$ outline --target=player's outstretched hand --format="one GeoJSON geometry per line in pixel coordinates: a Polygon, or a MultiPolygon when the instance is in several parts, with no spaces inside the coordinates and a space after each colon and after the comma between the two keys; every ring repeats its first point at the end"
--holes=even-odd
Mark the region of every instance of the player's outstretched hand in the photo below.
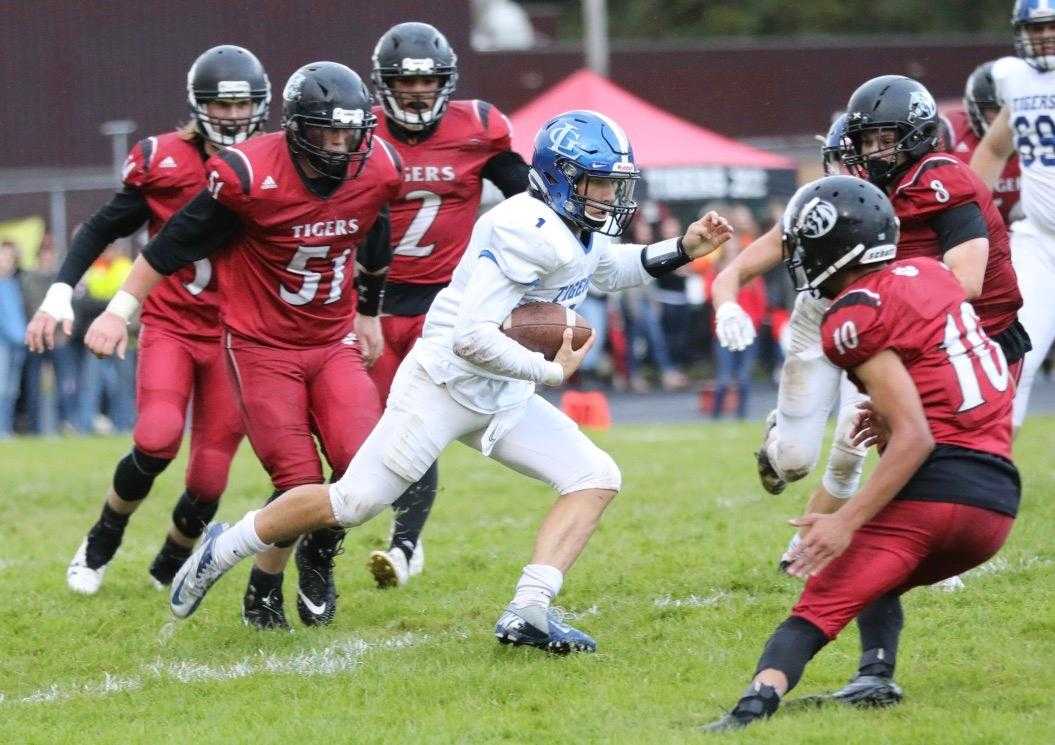
{"type": "Polygon", "coordinates": [[[562,345],[554,357],[554,361],[561,365],[564,372],[563,381],[567,381],[579,367],[595,341],[596,333],[591,331],[590,336],[577,350],[572,348],[573,330],[567,327],[564,332],[562,345]]]}
{"type": "Polygon", "coordinates": [[[364,360],[365,367],[369,368],[373,365],[382,353],[384,345],[383,334],[379,317],[357,314],[353,322],[353,326],[364,360]]]}
{"type": "Polygon", "coordinates": [[[731,238],[734,232],[730,223],[714,211],[709,211],[699,219],[689,225],[682,239],[682,246],[686,254],[693,259],[705,256],[718,248],[731,238]]]}
{"type": "Polygon", "coordinates": [[[72,332],[72,326],[74,315],[71,301],[73,289],[68,285],[61,283],[55,283],[50,286],[40,307],[32,318],[26,329],[25,342],[31,352],[40,353],[54,348],[54,339],[56,326],[61,322],[63,331],[69,336],[72,332]]]}
{"type": "Polygon", "coordinates": [[[860,413],[851,434],[851,441],[855,446],[868,447],[875,445],[879,451],[884,450],[888,442],[890,434],[889,424],[883,416],[877,412],[870,399],[857,404],[860,413]]]}
{"type": "Polygon", "coordinates": [[[802,539],[787,570],[790,575],[805,579],[818,573],[845,551],[850,544],[854,531],[846,521],[837,512],[832,514],[823,514],[813,513],[789,521],[791,525],[802,528],[802,539]]]}
{"type": "Polygon", "coordinates": [[[116,354],[120,359],[124,359],[128,341],[127,325],[124,319],[109,311],[104,311],[91,324],[85,336],[84,345],[98,357],[102,358],[116,354]]]}

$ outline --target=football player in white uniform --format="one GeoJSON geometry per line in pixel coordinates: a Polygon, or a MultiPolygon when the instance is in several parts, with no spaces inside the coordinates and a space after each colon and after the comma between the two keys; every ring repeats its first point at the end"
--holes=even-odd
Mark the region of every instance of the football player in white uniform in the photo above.
{"type": "Polygon", "coordinates": [[[996,183],[1009,156],[1017,150],[1021,169],[1021,205],[1026,218],[1013,223],[1011,231],[1011,251],[1023,304],[1018,314],[1034,348],[1025,357],[1014,405],[1013,421],[1016,431],[1024,421],[1034,377],[1055,339],[1055,5],[1049,0],[1018,0],[1014,6],[1012,20],[1015,32],[1017,57],[1004,57],[993,64],[992,73],[1001,110],[976,149],[970,165],[990,188],[996,183]]]}
{"type": "MultiPolygon", "coordinates": [[[[833,512],[857,491],[866,450],[852,442],[851,433],[859,411],[858,404],[865,399],[843,372],[829,362],[822,352],[820,334],[821,320],[831,301],[805,293],[799,293],[789,322],[790,342],[780,380],[777,408],[767,417],[762,447],[756,455],[762,486],[773,495],[782,492],[788,483],[805,477],[818,461],[827,421],[835,403],[839,401],[836,431],[821,484],[812,495],[806,512],[833,512]]],[[[713,298],[716,309],[716,334],[721,345],[734,351],[745,348],[755,341],[755,330],[751,319],[735,301],[741,286],[778,265],[782,260],[781,225],[777,223],[744,250],[717,277],[713,285],[713,298]]],[[[825,172],[833,176],[842,170],[841,157],[847,149],[845,113],[835,119],[821,148],[825,172]]],[[[780,562],[781,569],[786,568],[798,539],[796,533],[780,562]]]]}
{"type": "Polygon", "coordinates": [[[613,245],[637,208],[632,195],[639,175],[627,136],[611,119],[592,111],[572,111],[549,120],[536,137],[529,192],[511,197],[480,218],[449,286],[438,294],[428,313],[422,337],[397,371],[385,413],[338,483],[294,488],[262,510],[250,512],[234,526],[214,525],[174,580],[170,606],[178,618],[192,614],[211,585],[240,559],[320,526],[358,526],[381,512],[422,475],[449,443],[457,439],[519,472],[549,483],[560,495],[539,529],[531,561],[523,570],[513,599],[499,619],[495,633],[501,643],[532,646],[556,652],[594,651],[596,642],[586,634],[563,623],[551,601],[622,482],[616,463],[581,433],[573,421],[534,392],[537,384],[559,385],[576,370],[593,340],[572,351],[570,328],[553,362],[502,334],[499,326],[516,306],[532,302],[555,302],[572,309],[584,299],[590,282],[607,291],[638,285],[716,249],[730,237],[733,229],[713,211],[689,227],[684,236],[645,246],[613,245]]]}

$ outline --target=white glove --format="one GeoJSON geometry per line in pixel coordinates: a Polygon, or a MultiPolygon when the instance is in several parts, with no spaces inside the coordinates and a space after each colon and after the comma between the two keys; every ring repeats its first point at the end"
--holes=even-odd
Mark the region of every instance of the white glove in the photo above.
{"type": "Polygon", "coordinates": [[[52,283],[48,289],[38,311],[49,315],[58,322],[75,319],[71,301],[73,289],[70,285],[63,283],[52,283]]]}
{"type": "Polygon", "coordinates": [[[719,306],[716,313],[716,334],[721,345],[725,348],[735,352],[744,350],[752,344],[756,336],[756,332],[752,320],[738,303],[730,301],[726,301],[719,306]]]}

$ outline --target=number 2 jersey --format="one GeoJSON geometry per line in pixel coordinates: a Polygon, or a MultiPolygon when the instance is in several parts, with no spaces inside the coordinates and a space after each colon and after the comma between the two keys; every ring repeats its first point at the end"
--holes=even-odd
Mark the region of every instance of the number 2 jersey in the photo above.
{"type": "Polygon", "coordinates": [[[1011,262],[1009,238],[1005,224],[994,204],[990,192],[968,165],[946,153],[931,153],[909,167],[889,197],[900,221],[901,232],[897,250],[897,259],[909,259],[924,256],[941,260],[945,251],[935,223],[956,208],[973,203],[980,209],[989,241],[989,254],[980,296],[972,301],[986,332],[994,337],[1009,328],[1016,320],[1022,301],[1015,272],[1011,262]]]}
{"type": "Polygon", "coordinates": [[[1011,413],[1015,387],[999,345],[987,337],[955,276],[943,263],[927,258],[897,261],[857,279],[836,298],[825,315],[821,328],[824,353],[833,364],[848,371],[860,388],[852,370],[885,349],[897,353],[917,388],[936,450],[902,493],[902,498],[937,498],[941,501],[961,502],[1014,514],[1018,504],[1017,471],[1013,477],[1015,489],[991,472],[1011,474],[1011,413]]]}
{"type": "Polygon", "coordinates": [[[355,271],[355,253],[402,185],[400,161],[392,146],[375,136],[372,152],[359,176],[338,185],[327,197],[319,196],[308,188],[292,160],[283,131],[260,136],[224,150],[207,162],[209,189],[216,201],[239,218],[242,227],[233,239],[215,254],[221,299],[221,322],[234,335],[270,346],[296,348],[325,345],[343,340],[351,331],[355,313],[354,290],[350,287],[355,271]]]}
{"type": "MultiPolygon", "coordinates": [[[[168,219],[206,187],[205,159],[197,142],[184,139],[178,131],[142,139],[131,150],[122,170],[123,184],[140,192],[149,209],[148,234],[153,238],[168,219]]],[[[144,304],[141,317],[144,324],[178,334],[199,338],[219,338],[220,330],[217,288],[210,259],[205,258],[172,274],[153,289],[144,304]]]]}
{"type": "Polygon", "coordinates": [[[1055,233],[1055,72],[1039,72],[1019,57],[1005,57],[996,61],[991,68],[998,100],[1009,110],[1009,123],[1021,170],[1021,203],[1026,219],[1049,233],[1055,233]]]}

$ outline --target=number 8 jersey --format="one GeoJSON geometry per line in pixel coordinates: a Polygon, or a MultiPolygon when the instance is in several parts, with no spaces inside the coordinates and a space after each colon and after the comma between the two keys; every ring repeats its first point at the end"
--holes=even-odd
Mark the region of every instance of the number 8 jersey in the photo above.
{"type": "Polygon", "coordinates": [[[359,177],[343,182],[325,198],[310,191],[293,163],[283,132],[266,134],[220,152],[206,163],[212,197],[240,218],[241,230],[216,256],[221,305],[221,323],[238,337],[276,347],[303,348],[339,342],[351,332],[355,311],[355,291],[350,285],[355,273],[355,251],[367,237],[389,202],[397,196],[402,182],[398,157],[392,146],[375,136],[373,150],[359,177]]]}
{"type": "Polygon", "coordinates": [[[998,60],[991,66],[998,99],[1009,111],[1009,124],[1021,169],[1021,202],[1026,218],[1049,233],[1055,233],[1055,74],[1040,72],[1019,57],[1006,57],[998,60]]]}
{"type": "Polygon", "coordinates": [[[927,258],[897,261],[856,280],[833,301],[821,325],[824,353],[834,365],[847,370],[857,384],[851,370],[887,348],[895,352],[903,362],[917,388],[935,444],[953,445],[1011,459],[1011,414],[1014,388],[1001,347],[986,335],[954,274],[942,263],[927,258]]]}

